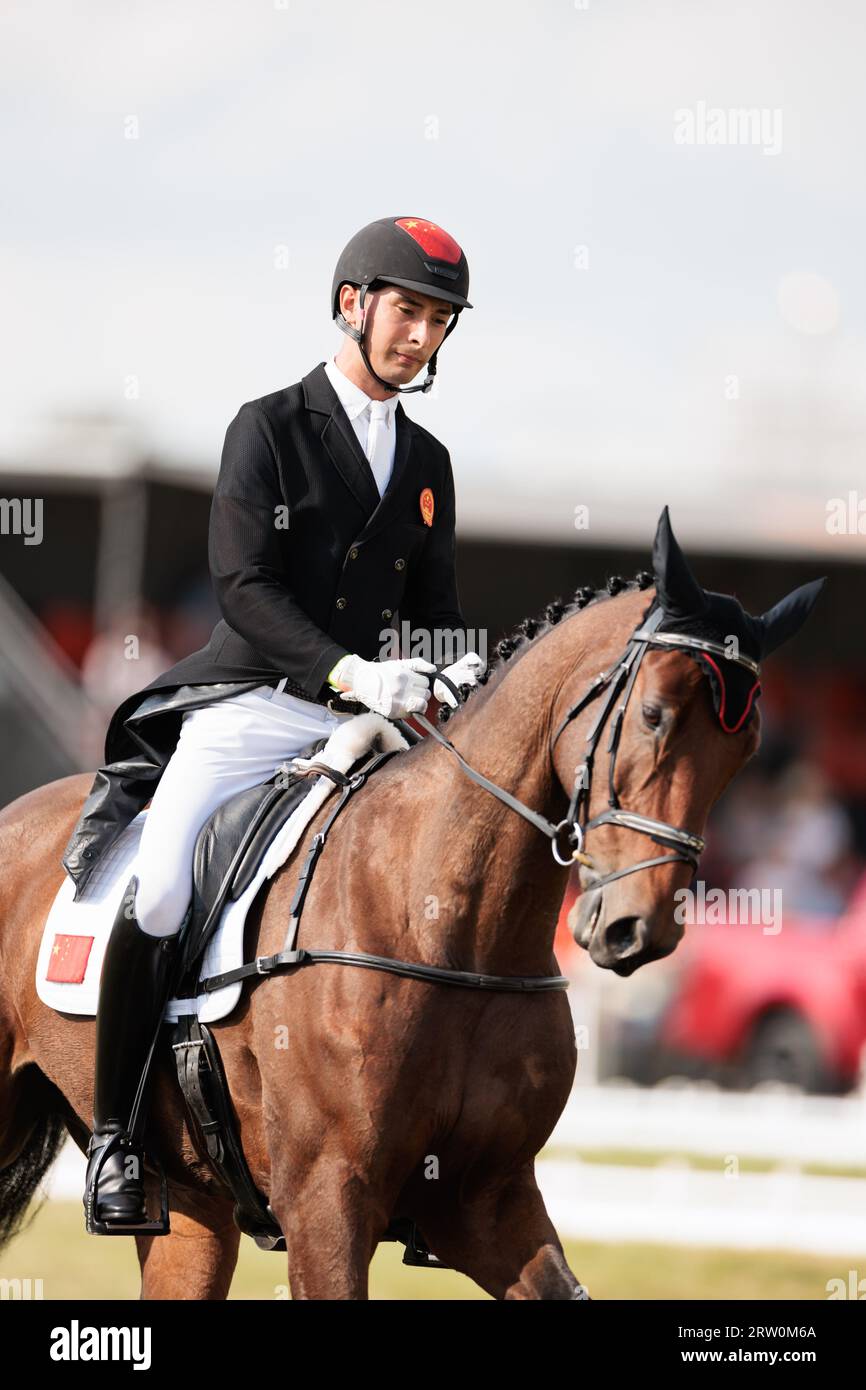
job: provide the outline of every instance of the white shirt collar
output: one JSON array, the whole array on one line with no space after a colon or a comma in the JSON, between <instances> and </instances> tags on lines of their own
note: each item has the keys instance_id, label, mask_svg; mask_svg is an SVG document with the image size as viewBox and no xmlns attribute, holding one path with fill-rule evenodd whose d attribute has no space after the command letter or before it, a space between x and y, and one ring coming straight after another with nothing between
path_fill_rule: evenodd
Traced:
<instances>
[{"instance_id":1,"label":"white shirt collar","mask_svg":"<svg viewBox=\"0 0 866 1390\"><path fill-rule=\"evenodd\" d=\"M372 399L350 380L336 364L333 358L325 363L325 371L350 421L353 421L367 409ZM386 406L389 417L389 429L394 417L399 400L398 393L381 403Z\"/></svg>"}]
</instances>

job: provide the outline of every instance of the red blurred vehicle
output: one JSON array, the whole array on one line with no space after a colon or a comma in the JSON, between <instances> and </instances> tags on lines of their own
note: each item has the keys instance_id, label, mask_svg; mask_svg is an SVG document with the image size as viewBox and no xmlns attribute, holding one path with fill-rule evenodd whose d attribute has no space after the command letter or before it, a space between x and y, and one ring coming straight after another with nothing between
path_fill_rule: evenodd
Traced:
<instances>
[{"instance_id":1,"label":"red blurred vehicle","mask_svg":"<svg viewBox=\"0 0 866 1390\"><path fill-rule=\"evenodd\" d=\"M658 1040L664 1052L705 1065L705 1073L735 1084L754 1085L767 1080L788 1082L810 1092L843 1093L857 1084L866 1037L866 873L860 879L841 918L834 920L786 916L778 934L765 934L760 924L691 925L685 929L689 945L678 989L661 1020Z\"/></svg>"},{"instance_id":2,"label":"red blurred vehicle","mask_svg":"<svg viewBox=\"0 0 866 1390\"><path fill-rule=\"evenodd\" d=\"M711 1078L722 1084L747 1087L768 1081L786 1082L809 1092L841 1094L856 1086L866 1060L866 872L859 879L843 914L835 919L785 916L777 934L767 934L760 923L690 923L674 955L644 968L665 973L669 985L665 1002L651 1021L645 1017L634 1027L634 1036L620 1039L618 1074L646 1083L671 1075ZM576 963L559 953L565 945L567 914L576 897L571 887L563 905L557 937L557 955L565 969L573 970ZM645 971L626 983L636 985Z\"/></svg>"}]
</instances>

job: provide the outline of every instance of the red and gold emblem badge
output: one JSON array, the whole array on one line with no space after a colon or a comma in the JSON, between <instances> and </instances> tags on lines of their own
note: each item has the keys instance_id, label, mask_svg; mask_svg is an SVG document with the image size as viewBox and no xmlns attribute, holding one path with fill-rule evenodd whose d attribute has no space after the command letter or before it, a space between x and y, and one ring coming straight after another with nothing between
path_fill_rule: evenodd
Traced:
<instances>
[{"instance_id":1,"label":"red and gold emblem badge","mask_svg":"<svg viewBox=\"0 0 866 1390\"><path fill-rule=\"evenodd\" d=\"M420 495L420 510L424 524L428 526L432 525L434 510L434 498L432 490L428 487L423 489Z\"/></svg>"}]
</instances>

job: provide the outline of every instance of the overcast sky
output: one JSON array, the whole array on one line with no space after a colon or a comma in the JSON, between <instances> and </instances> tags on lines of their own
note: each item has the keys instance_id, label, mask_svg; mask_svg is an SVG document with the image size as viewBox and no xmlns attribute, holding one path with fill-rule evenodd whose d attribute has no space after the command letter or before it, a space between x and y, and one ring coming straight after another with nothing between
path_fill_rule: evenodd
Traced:
<instances>
[{"instance_id":1,"label":"overcast sky","mask_svg":"<svg viewBox=\"0 0 866 1390\"><path fill-rule=\"evenodd\" d=\"M742 534L769 547L864 554L866 536L827 534L826 500L857 488L866 499L866 190L864 168L866 9L855 0L649 3L555 0L420 4L381 0L147 0L139 3L5 3L2 8L0 234L3 315L0 453L7 465L35 448L52 414L102 411L125 420L151 449L215 474L226 427L242 403L296 381L343 342L328 316L331 275L341 247L362 224L390 213L439 221L467 250L473 303L441 351L437 398L408 396L406 410L448 444L455 470L459 526L576 539L574 507L590 506L590 536L648 539L665 501L682 539L733 548ZM742 108L759 113L746 130L732 113Z\"/></svg>"}]
</instances>

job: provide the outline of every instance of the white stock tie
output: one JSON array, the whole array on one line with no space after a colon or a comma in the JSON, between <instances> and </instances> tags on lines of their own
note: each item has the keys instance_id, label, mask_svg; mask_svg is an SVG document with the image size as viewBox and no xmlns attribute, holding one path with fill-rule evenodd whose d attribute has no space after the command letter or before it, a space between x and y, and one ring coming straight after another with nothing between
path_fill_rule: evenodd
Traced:
<instances>
[{"instance_id":1,"label":"white stock tie","mask_svg":"<svg viewBox=\"0 0 866 1390\"><path fill-rule=\"evenodd\" d=\"M390 415L385 401L373 400L369 404L370 420L368 428L366 454L372 470L380 496L384 494L390 475L390 458L389 439Z\"/></svg>"}]
</instances>

